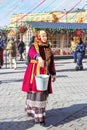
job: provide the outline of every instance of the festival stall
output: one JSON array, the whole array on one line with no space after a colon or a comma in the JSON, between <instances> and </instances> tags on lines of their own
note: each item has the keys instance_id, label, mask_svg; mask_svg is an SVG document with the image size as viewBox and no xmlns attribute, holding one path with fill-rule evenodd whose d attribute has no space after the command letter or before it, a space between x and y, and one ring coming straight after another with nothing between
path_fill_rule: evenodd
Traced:
<instances>
[{"instance_id":1,"label":"festival stall","mask_svg":"<svg viewBox=\"0 0 87 130\"><path fill-rule=\"evenodd\" d=\"M70 46L70 42L71 38L75 36L79 36L82 37L83 41L85 42L85 41L87 37L87 24L85 23L63 23L59 22L61 23L47 22L35 22L31 21L30 23L28 20L27 24L29 24L29 28L32 28L33 32L34 33L40 29L43 29L47 31L48 35L48 41L51 43L53 51L55 55L71 55L72 53Z\"/></svg>"}]
</instances>

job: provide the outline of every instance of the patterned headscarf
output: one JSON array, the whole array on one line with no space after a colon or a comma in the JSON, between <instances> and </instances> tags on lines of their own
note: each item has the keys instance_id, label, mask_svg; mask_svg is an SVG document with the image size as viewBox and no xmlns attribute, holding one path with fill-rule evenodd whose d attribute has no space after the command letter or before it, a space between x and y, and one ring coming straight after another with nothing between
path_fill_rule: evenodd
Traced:
<instances>
[{"instance_id":1,"label":"patterned headscarf","mask_svg":"<svg viewBox=\"0 0 87 130\"><path fill-rule=\"evenodd\" d=\"M35 41L39 44L41 44L42 40L41 42L41 36L42 34L46 34L46 31L42 30L41 30L37 32L36 35Z\"/></svg>"},{"instance_id":2,"label":"patterned headscarf","mask_svg":"<svg viewBox=\"0 0 87 130\"><path fill-rule=\"evenodd\" d=\"M39 46L43 46L44 47L45 57L46 57L46 61L49 60L52 54L53 54L50 45L48 42L44 43L41 41L41 38L40 38L42 34L48 34L43 30L38 31L38 33L36 33L35 42L34 42L34 46L35 46L36 50L39 53ZM38 46L38 45L40 45Z\"/></svg>"}]
</instances>

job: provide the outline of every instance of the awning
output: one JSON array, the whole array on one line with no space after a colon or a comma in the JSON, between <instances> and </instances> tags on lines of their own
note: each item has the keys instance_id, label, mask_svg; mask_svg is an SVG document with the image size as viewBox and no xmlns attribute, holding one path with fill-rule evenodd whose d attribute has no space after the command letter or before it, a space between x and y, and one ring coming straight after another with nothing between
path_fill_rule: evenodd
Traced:
<instances>
[{"instance_id":1,"label":"awning","mask_svg":"<svg viewBox=\"0 0 87 130\"><path fill-rule=\"evenodd\" d=\"M27 23L35 28L40 29L38 28L45 29L49 29L47 28L54 29L84 29L82 30L87 29L87 24L85 23L66 23L58 22L60 23L46 22L40 22L28 21Z\"/></svg>"}]
</instances>

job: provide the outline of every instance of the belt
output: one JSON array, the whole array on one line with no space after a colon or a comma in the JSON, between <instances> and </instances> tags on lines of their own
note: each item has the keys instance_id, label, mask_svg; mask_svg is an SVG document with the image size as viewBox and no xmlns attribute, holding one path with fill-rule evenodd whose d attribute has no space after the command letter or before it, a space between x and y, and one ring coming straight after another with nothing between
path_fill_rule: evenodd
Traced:
<instances>
[{"instance_id":1,"label":"belt","mask_svg":"<svg viewBox=\"0 0 87 130\"><path fill-rule=\"evenodd\" d=\"M36 72L36 76L38 74L40 74L40 67L39 63L35 60L31 60L30 63L33 63L32 72L30 82L31 84L33 82L34 74L35 76L34 72L35 64L37 64Z\"/></svg>"},{"instance_id":2,"label":"belt","mask_svg":"<svg viewBox=\"0 0 87 130\"><path fill-rule=\"evenodd\" d=\"M37 64L36 73L36 75L39 75L40 73L40 63L39 65L38 61L34 60L31 60L30 63L33 63L32 72L30 82L31 84L33 81L33 79L35 75L34 71L35 65L36 64ZM44 74L47 74L47 66L45 66L44 69Z\"/></svg>"}]
</instances>

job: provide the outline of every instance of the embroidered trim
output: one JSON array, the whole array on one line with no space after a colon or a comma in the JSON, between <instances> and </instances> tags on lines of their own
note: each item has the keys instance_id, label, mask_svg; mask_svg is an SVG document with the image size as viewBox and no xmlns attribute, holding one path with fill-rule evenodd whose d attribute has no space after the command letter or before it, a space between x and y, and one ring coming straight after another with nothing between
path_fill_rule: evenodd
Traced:
<instances>
[{"instance_id":1,"label":"embroidered trim","mask_svg":"<svg viewBox=\"0 0 87 130\"><path fill-rule=\"evenodd\" d=\"M42 108L46 107L46 102L48 101L32 101L28 99L27 101L27 105L31 106L32 108L33 106L36 107Z\"/></svg>"}]
</instances>

